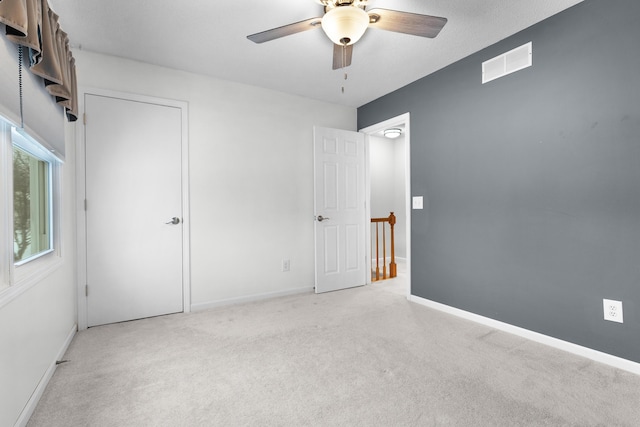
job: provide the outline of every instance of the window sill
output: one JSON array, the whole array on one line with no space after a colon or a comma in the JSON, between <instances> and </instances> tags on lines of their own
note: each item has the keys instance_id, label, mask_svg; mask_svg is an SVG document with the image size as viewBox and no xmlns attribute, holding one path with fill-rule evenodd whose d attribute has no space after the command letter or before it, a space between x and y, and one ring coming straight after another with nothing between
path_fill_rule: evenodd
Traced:
<instances>
[{"instance_id":1,"label":"window sill","mask_svg":"<svg viewBox=\"0 0 640 427\"><path fill-rule=\"evenodd\" d=\"M24 293L45 279L62 266L63 262L62 258L53 254L49 255L33 261L33 265L24 265L15 269L17 280L10 286L0 292L0 308L4 307Z\"/></svg>"}]
</instances>

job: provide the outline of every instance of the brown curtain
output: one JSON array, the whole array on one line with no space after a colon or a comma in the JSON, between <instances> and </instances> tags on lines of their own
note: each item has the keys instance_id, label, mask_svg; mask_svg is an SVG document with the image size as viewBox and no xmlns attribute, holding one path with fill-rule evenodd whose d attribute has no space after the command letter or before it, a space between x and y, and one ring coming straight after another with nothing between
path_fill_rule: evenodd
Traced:
<instances>
[{"instance_id":1,"label":"brown curtain","mask_svg":"<svg viewBox=\"0 0 640 427\"><path fill-rule=\"evenodd\" d=\"M0 22L5 24L7 38L16 44L28 47L30 68L33 73L43 79L47 90L65 110L68 121L77 121L78 113L77 90L75 62L70 49L68 35L60 28L59 17L49 7L48 0L0 0Z\"/></svg>"}]
</instances>

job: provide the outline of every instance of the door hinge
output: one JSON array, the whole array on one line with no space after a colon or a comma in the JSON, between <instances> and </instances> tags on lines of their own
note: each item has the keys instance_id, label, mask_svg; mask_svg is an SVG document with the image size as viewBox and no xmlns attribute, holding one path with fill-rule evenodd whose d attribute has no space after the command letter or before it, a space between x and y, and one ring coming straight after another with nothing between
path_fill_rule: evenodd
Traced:
<instances>
[{"instance_id":1,"label":"door hinge","mask_svg":"<svg viewBox=\"0 0 640 427\"><path fill-rule=\"evenodd\" d=\"M84 199L84 210L87 211L87 201L88 200Z\"/></svg>"},{"instance_id":2,"label":"door hinge","mask_svg":"<svg viewBox=\"0 0 640 427\"><path fill-rule=\"evenodd\" d=\"M87 124L87 120L86 113L83 113L83 124L85 125Z\"/></svg>"},{"instance_id":3,"label":"door hinge","mask_svg":"<svg viewBox=\"0 0 640 427\"><path fill-rule=\"evenodd\" d=\"M85 285L85 296L88 297L88 285L89 284Z\"/></svg>"}]
</instances>

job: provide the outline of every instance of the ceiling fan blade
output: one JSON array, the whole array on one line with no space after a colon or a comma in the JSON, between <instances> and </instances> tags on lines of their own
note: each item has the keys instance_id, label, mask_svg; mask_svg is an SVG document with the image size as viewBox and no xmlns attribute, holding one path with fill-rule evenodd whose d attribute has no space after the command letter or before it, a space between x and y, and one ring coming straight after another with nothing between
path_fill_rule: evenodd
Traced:
<instances>
[{"instance_id":1,"label":"ceiling fan blade","mask_svg":"<svg viewBox=\"0 0 640 427\"><path fill-rule=\"evenodd\" d=\"M347 67L351 65L353 49L353 45L343 46L334 43L333 56L333 70Z\"/></svg>"},{"instance_id":2,"label":"ceiling fan blade","mask_svg":"<svg viewBox=\"0 0 640 427\"><path fill-rule=\"evenodd\" d=\"M268 30L247 36L248 39L256 43L261 43L273 40L279 38L321 27L321 18L317 18L313 18L279 27Z\"/></svg>"},{"instance_id":3,"label":"ceiling fan blade","mask_svg":"<svg viewBox=\"0 0 640 427\"><path fill-rule=\"evenodd\" d=\"M447 22L446 18L384 9L373 9L368 11L370 18L370 27L390 31L431 38L435 38Z\"/></svg>"}]
</instances>

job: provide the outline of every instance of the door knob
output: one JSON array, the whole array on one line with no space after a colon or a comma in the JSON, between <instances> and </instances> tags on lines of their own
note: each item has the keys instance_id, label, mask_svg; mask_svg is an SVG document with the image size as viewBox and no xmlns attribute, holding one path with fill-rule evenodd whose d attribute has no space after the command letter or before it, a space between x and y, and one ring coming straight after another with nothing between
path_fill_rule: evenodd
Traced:
<instances>
[{"instance_id":1,"label":"door knob","mask_svg":"<svg viewBox=\"0 0 640 427\"><path fill-rule=\"evenodd\" d=\"M170 224L175 225L180 223L180 219L177 217L173 217L170 221L165 223L166 224Z\"/></svg>"},{"instance_id":2,"label":"door knob","mask_svg":"<svg viewBox=\"0 0 640 427\"><path fill-rule=\"evenodd\" d=\"M325 220L329 220L331 218L325 217L321 216L323 215L318 215L317 218L318 221L321 222Z\"/></svg>"}]
</instances>

